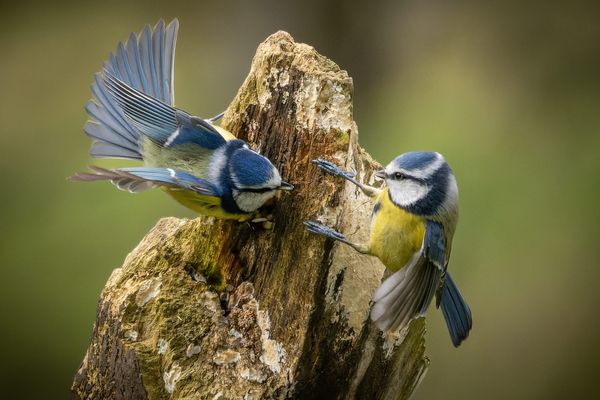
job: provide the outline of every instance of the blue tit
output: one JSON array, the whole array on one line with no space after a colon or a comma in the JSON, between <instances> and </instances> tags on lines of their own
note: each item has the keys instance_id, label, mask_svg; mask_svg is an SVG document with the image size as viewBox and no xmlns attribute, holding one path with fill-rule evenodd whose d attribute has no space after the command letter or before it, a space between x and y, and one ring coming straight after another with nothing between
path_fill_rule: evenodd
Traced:
<instances>
[{"instance_id":1,"label":"blue tit","mask_svg":"<svg viewBox=\"0 0 600 400\"><path fill-rule=\"evenodd\" d=\"M236 139L234 135L214 124L218 116L207 121L174 107L173 66L178 24L176 19L166 26L161 19L153 29L148 24L138 36L132 33L126 43L119 43L115 54L111 54L101 71L96 74L92 89L94 99L88 101L85 108L90 117L84 129L85 133L94 140L90 152L93 157L122 158L143 161L145 166L109 170L92 166L92 172L76 174L72 179L82 181L110 180L120 189L136 193L157 186L185 206L201 214L242 221L254 219L258 214L257 210L280 190L292 190L292 186L282 180L278 169L265 157L252 150L244 141Z\"/></svg>"},{"instance_id":2,"label":"blue tit","mask_svg":"<svg viewBox=\"0 0 600 400\"><path fill-rule=\"evenodd\" d=\"M374 293L371 318L381 330L391 331L404 327L413 319L424 315L435 295L437 306L441 308L454 346L459 346L467 337L472 327L472 313L447 270L453 237L458 217L458 190L456 180L450 167L441 154L434 152L413 152L400 155L387 165L385 169L377 172L376 176L385 180L386 186L383 190L371 187L357 181L353 175L324 160L313 161L325 171L353 182L368 195L377 198L372 212L369 243L362 244L352 243L340 233L328 227L310 221L304 222L309 231L348 244L361 253L378 257L392 273Z\"/></svg>"}]
</instances>

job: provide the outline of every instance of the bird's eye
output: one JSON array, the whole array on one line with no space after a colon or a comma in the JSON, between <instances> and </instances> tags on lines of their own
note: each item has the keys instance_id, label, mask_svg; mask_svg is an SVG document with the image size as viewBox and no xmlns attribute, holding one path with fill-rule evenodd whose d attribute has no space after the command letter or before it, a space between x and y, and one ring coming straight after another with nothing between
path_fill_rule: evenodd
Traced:
<instances>
[{"instance_id":1,"label":"bird's eye","mask_svg":"<svg viewBox=\"0 0 600 400\"><path fill-rule=\"evenodd\" d=\"M405 175L399 172L395 172L397 173L394 173L394 179L399 180L401 180L405 178Z\"/></svg>"}]
</instances>

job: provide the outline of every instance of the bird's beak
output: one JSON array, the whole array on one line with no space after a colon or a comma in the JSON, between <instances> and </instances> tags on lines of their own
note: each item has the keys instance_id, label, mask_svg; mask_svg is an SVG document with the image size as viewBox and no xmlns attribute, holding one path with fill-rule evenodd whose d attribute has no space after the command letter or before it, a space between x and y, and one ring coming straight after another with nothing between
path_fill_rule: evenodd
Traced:
<instances>
[{"instance_id":1,"label":"bird's beak","mask_svg":"<svg viewBox=\"0 0 600 400\"><path fill-rule=\"evenodd\" d=\"M282 181L280 187L277 189L281 190L284 190L289 191L294 189L294 186L284 181Z\"/></svg>"},{"instance_id":2,"label":"bird's beak","mask_svg":"<svg viewBox=\"0 0 600 400\"><path fill-rule=\"evenodd\" d=\"M379 170L374 174L377 178L385 180L386 178L386 174L385 170Z\"/></svg>"}]
</instances>

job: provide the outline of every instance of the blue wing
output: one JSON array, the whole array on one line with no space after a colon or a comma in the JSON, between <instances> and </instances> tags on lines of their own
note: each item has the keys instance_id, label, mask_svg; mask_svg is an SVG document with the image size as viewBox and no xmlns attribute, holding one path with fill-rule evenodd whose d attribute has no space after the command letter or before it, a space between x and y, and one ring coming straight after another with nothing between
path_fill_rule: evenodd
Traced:
<instances>
[{"instance_id":1,"label":"blue wing","mask_svg":"<svg viewBox=\"0 0 600 400\"><path fill-rule=\"evenodd\" d=\"M117 47L116 54L111 54L108 61L104 65L104 69L130 87L144 93L169 105L174 105L174 92L173 85L174 77L173 70L176 42L179 23L175 18L167 27L161 18L153 29L147 24L137 38L133 32L126 43L120 42Z\"/></svg>"},{"instance_id":2,"label":"blue wing","mask_svg":"<svg viewBox=\"0 0 600 400\"><path fill-rule=\"evenodd\" d=\"M195 144L207 149L213 150L226 143L225 139L210 123L200 118L193 116L182 110L177 109L132 88L105 70L103 76L104 82L108 91L118 105L136 128L138 130L154 142L164 147L170 147L185 144Z\"/></svg>"},{"instance_id":3,"label":"blue wing","mask_svg":"<svg viewBox=\"0 0 600 400\"><path fill-rule=\"evenodd\" d=\"M143 159L141 144L141 136L145 136L160 146L169 147L191 143L212 151L225 143L225 139L211 123L174 107L173 67L178 27L178 22L175 18L167 27L161 19L153 29L147 25L137 37L133 32L126 43L120 42L115 53L111 54L102 71L96 74L92 89L94 99L86 103L86 109L91 118L84 128L85 132L95 141L91 150L92 156Z\"/></svg>"},{"instance_id":4,"label":"blue wing","mask_svg":"<svg viewBox=\"0 0 600 400\"><path fill-rule=\"evenodd\" d=\"M86 181L109 180L122 190L126 190L132 192L140 192L158 186L164 186L189 190L203 196L214 197L220 197L222 193L217 186L206 180L202 179L183 171L174 170L169 168L157 168L139 167L125 168L110 170L95 166L90 166L94 173L81 173L74 176L70 179L78 181Z\"/></svg>"},{"instance_id":5,"label":"blue wing","mask_svg":"<svg viewBox=\"0 0 600 400\"><path fill-rule=\"evenodd\" d=\"M94 157L109 157L135 159L142 159L139 143L139 133L126 119L121 109L114 102L102 81L99 72L95 77L95 82L92 86L92 91L96 100L89 100L86 105L85 108L90 117L84 128L85 133L94 140L90 153Z\"/></svg>"},{"instance_id":6,"label":"blue wing","mask_svg":"<svg viewBox=\"0 0 600 400\"><path fill-rule=\"evenodd\" d=\"M172 133L178 129L176 110L165 103L155 99L131 87L116 77L106 69L102 75L103 83L109 94L118 108L127 116L129 121L137 130L150 138L154 141L160 143L164 143Z\"/></svg>"},{"instance_id":7,"label":"blue wing","mask_svg":"<svg viewBox=\"0 0 600 400\"><path fill-rule=\"evenodd\" d=\"M173 65L178 26L178 22L176 18L167 27L161 19L153 29L147 25L138 37L132 32L126 44L119 43L116 54L111 54L103 68L130 87L170 105L174 103L173 80ZM124 112L108 92L101 73L97 73L91 89L94 96L86 105L86 110L91 118L83 129L94 141L90 152L93 157L110 157L136 159L143 159L139 145L140 136L138 131L125 116Z\"/></svg>"},{"instance_id":8,"label":"blue wing","mask_svg":"<svg viewBox=\"0 0 600 400\"><path fill-rule=\"evenodd\" d=\"M446 270L446 251L445 253L446 246L445 241L446 241L444 229L443 225L441 223L433 221L428 221L427 224L423 244L423 253L425 257L441 270Z\"/></svg>"}]
</instances>

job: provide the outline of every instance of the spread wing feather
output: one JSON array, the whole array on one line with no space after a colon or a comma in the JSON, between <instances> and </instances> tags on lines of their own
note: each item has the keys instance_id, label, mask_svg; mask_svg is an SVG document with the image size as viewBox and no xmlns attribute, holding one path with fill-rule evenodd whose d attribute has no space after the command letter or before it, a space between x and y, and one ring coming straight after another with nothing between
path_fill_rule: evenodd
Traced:
<instances>
[{"instance_id":1,"label":"spread wing feather","mask_svg":"<svg viewBox=\"0 0 600 400\"><path fill-rule=\"evenodd\" d=\"M133 32L126 43L119 43L115 54L111 54L103 68L126 85L170 105L174 103L173 80L173 66L178 27L178 22L175 18L167 27L161 19L153 29L147 25L138 37ZM85 132L95 140L91 152L92 156L142 159L139 130L126 117L123 109L108 92L102 74L98 73L92 86L93 99L85 105L91 121L84 128Z\"/></svg>"}]
</instances>

